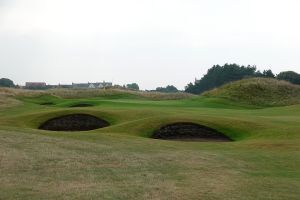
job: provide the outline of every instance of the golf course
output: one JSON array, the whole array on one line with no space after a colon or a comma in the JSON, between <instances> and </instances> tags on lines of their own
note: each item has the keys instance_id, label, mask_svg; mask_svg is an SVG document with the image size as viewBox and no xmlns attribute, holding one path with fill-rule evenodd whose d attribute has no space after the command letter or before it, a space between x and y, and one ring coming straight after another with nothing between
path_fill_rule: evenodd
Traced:
<instances>
[{"instance_id":1,"label":"golf course","mask_svg":"<svg viewBox=\"0 0 300 200\"><path fill-rule=\"evenodd\" d=\"M153 199L185 200L200 199L278 200L282 199L295 200L300 198L300 87L286 82L268 79L247 79L231 83L200 95L192 95L184 93L166 94L162 93L109 89L105 90L95 89L78 90L72 89L54 89L43 91L4 88L0 90L0 199L20 199L24 200L41 199L116 199L124 200ZM208 131L206 135L172 135L172 130L183 124L191 129ZM93 119L94 124L87 117L85 125L80 124L87 116ZM96 125L89 130L85 129L87 125ZM168 132L170 137L164 137L163 132ZM81 129L72 129L72 124ZM161 138L153 136L160 130L158 134ZM211 132L215 133L214 137L209 137ZM65 116L64 121L57 122Z\"/></svg>"}]
</instances>

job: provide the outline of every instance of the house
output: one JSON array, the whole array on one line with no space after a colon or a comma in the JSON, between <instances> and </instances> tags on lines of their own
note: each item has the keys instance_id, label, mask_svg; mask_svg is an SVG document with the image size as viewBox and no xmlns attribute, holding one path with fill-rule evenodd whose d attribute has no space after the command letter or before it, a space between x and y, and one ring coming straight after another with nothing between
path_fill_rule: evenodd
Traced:
<instances>
[{"instance_id":1,"label":"house","mask_svg":"<svg viewBox=\"0 0 300 200\"><path fill-rule=\"evenodd\" d=\"M103 88L112 87L112 83L111 82L107 82L103 81L103 82L94 83L95 87L97 88L101 88L102 89Z\"/></svg>"},{"instance_id":2,"label":"house","mask_svg":"<svg viewBox=\"0 0 300 200\"><path fill-rule=\"evenodd\" d=\"M89 83L72 83L72 87L75 88L88 88L89 87Z\"/></svg>"},{"instance_id":3,"label":"house","mask_svg":"<svg viewBox=\"0 0 300 200\"><path fill-rule=\"evenodd\" d=\"M72 83L72 87L75 88L87 88L92 89L97 88L104 89L102 88L112 87L112 83L111 82L107 82L103 81L104 82L89 83L90 82L86 83Z\"/></svg>"},{"instance_id":4,"label":"house","mask_svg":"<svg viewBox=\"0 0 300 200\"><path fill-rule=\"evenodd\" d=\"M45 88L46 87L46 83L44 82L26 82L25 87L28 88Z\"/></svg>"},{"instance_id":5,"label":"house","mask_svg":"<svg viewBox=\"0 0 300 200\"><path fill-rule=\"evenodd\" d=\"M89 88L91 89L96 88L94 84L92 83L90 83L88 87Z\"/></svg>"},{"instance_id":6,"label":"house","mask_svg":"<svg viewBox=\"0 0 300 200\"><path fill-rule=\"evenodd\" d=\"M62 88L73 88L73 86L68 84L60 84L55 87Z\"/></svg>"}]
</instances>

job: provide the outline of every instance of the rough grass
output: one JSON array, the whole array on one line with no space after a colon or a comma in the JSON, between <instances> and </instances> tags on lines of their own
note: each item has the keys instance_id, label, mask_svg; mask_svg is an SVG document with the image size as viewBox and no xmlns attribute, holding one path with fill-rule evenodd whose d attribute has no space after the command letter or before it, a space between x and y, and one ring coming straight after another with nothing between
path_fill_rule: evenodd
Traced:
<instances>
[{"instance_id":1,"label":"rough grass","mask_svg":"<svg viewBox=\"0 0 300 200\"><path fill-rule=\"evenodd\" d=\"M0 95L0 109L4 108L18 106L16 105L20 105L23 103L13 98L8 97Z\"/></svg>"},{"instance_id":2,"label":"rough grass","mask_svg":"<svg viewBox=\"0 0 300 200\"><path fill-rule=\"evenodd\" d=\"M203 96L210 97L224 98L232 100L238 102L248 104L264 106L282 106L298 104L300 103L300 86L289 83L285 81L280 81L275 79L257 78L253 78L249 79L246 79L230 83L223 86L207 92L203 94Z\"/></svg>"},{"instance_id":3,"label":"rough grass","mask_svg":"<svg viewBox=\"0 0 300 200\"><path fill-rule=\"evenodd\" d=\"M137 99L160 100L170 100L187 99L193 97L194 95L187 93L182 92L172 93L150 92L143 91L139 91L116 89L60 89L38 90L15 89L13 88L4 88L0 87L0 96L21 97L25 97L50 96L63 98L70 99L87 98L100 97L111 99L125 99L123 98L132 99Z\"/></svg>"},{"instance_id":4,"label":"rough grass","mask_svg":"<svg viewBox=\"0 0 300 200\"><path fill-rule=\"evenodd\" d=\"M183 99L188 98L193 96L193 95L186 93L179 92L177 93L166 93L154 92L134 91L130 90L112 89L52 89L54 90L49 90L48 93L57 96L64 98L68 98L72 99L77 98L103 97L111 99L116 99L125 98L132 99L136 98L139 99L160 100L170 100Z\"/></svg>"},{"instance_id":5,"label":"rough grass","mask_svg":"<svg viewBox=\"0 0 300 200\"><path fill-rule=\"evenodd\" d=\"M275 200L287 199L295 200L300 198L300 174L300 105L280 107L267 107L256 109L223 99L201 97L176 100L168 100L154 101L141 98L128 98L128 96L99 98L66 99L47 94L20 98L23 103L16 106L3 108L0 113L0 199L123 199L137 200L142 199L196 199L221 199L254 200L258 199ZM152 132L163 125L182 121L192 122L205 125L224 133L235 141L230 143L162 141L148 138ZM67 133L37 130L38 126L48 119L71 113L83 113L95 115L109 121L112 126L92 131ZM77 108L68 108L78 102L92 102L95 107ZM38 104L45 101L55 101L55 106L42 106Z\"/></svg>"},{"instance_id":6,"label":"rough grass","mask_svg":"<svg viewBox=\"0 0 300 200\"><path fill-rule=\"evenodd\" d=\"M35 90L20 89L10 88L0 87L0 95L13 97L20 96L35 96L43 94L45 94L45 91Z\"/></svg>"},{"instance_id":7,"label":"rough grass","mask_svg":"<svg viewBox=\"0 0 300 200\"><path fill-rule=\"evenodd\" d=\"M12 97L15 97L18 91L18 90L8 88L4 88L0 87L0 109L6 108L8 107L12 107L23 104L21 102L14 98Z\"/></svg>"}]
</instances>

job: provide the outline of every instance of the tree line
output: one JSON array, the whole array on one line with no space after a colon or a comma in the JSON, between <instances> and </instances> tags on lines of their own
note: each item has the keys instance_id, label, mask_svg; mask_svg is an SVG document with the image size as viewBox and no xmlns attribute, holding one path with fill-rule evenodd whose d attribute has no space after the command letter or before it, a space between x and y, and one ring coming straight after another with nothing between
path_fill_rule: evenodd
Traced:
<instances>
[{"instance_id":1,"label":"tree line","mask_svg":"<svg viewBox=\"0 0 300 200\"><path fill-rule=\"evenodd\" d=\"M256 66L249 66L251 65L246 66L235 64L226 64L222 66L218 65L214 65L212 68L208 69L207 73L199 80L195 79L194 83L189 83L185 88L185 92L196 94L200 94L206 91L220 86L229 82L234 81L240 80L246 78L256 77L275 78L279 80L283 80L291 82L291 83L300 85L300 74L292 71L287 71L281 72L276 76L270 69L261 71L257 70ZM174 85L169 85L165 87L157 87L156 90L151 90L154 91L163 92L167 93L178 92L178 90ZM0 87L20 87L15 85L13 81L7 78L0 78ZM124 85L119 87L121 88L135 90L139 90L139 84L135 83ZM40 89L48 89L47 87ZM113 86L116 87L117 85Z\"/></svg>"},{"instance_id":2,"label":"tree line","mask_svg":"<svg viewBox=\"0 0 300 200\"><path fill-rule=\"evenodd\" d=\"M0 81L0 87L15 87L15 85L13 81L7 78L1 78Z\"/></svg>"},{"instance_id":3,"label":"tree line","mask_svg":"<svg viewBox=\"0 0 300 200\"><path fill-rule=\"evenodd\" d=\"M208 69L207 73L199 80L195 79L194 83L189 83L185 88L185 92L196 94L200 94L204 92L220 86L229 82L240 80L246 78L257 77L272 78L276 78L280 80L285 80L290 82L294 84L300 84L300 74L292 71L288 71L282 72L277 75L274 74L270 69L262 71L257 70L256 66L241 66L237 64L226 64L222 66L218 65L214 65L212 68Z\"/></svg>"}]
</instances>

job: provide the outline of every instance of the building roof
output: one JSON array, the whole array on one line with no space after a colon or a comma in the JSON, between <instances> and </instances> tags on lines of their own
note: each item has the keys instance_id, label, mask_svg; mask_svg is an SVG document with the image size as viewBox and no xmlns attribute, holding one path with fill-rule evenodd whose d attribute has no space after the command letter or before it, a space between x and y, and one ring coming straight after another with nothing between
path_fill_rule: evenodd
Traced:
<instances>
[{"instance_id":1,"label":"building roof","mask_svg":"<svg viewBox=\"0 0 300 200\"><path fill-rule=\"evenodd\" d=\"M95 83L72 83L73 88L74 87L83 88L91 88L95 87L96 88L100 88L105 87L112 86L112 83L110 82L97 82Z\"/></svg>"},{"instance_id":2,"label":"building roof","mask_svg":"<svg viewBox=\"0 0 300 200\"><path fill-rule=\"evenodd\" d=\"M44 82L26 82L26 86L44 86L47 84Z\"/></svg>"}]
</instances>

